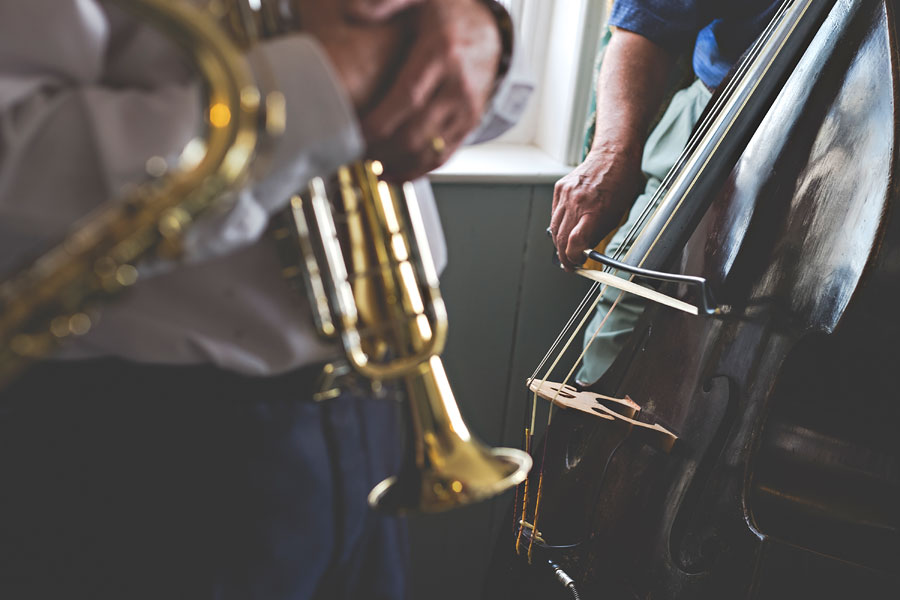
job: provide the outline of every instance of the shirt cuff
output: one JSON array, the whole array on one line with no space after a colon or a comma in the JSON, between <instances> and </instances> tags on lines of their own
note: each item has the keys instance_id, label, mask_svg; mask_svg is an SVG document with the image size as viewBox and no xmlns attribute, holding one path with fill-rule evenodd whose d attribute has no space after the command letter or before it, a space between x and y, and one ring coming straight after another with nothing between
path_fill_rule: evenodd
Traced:
<instances>
[{"instance_id":1,"label":"shirt cuff","mask_svg":"<svg viewBox=\"0 0 900 600\"><path fill-rule=\"evenodd\" d=\"M313 177L333 175L340 166L358 160L364 152L364 143L353 107L321 46L308 35L292 35L263 43L250 53L250 60L261 87L280 91L285 97L285 131L260 153L253 165L249 184L219 203L218 208L203 216L188 232L184 240L184 261L199 262L231 251L256 241L263 235L270 216L286 207L292 195L304 188Z\"/></svg>"},{"instance_id":2,"label":"shirt cuff","mask_svg":"<svg viewBox=\"0 0 900 600\"><path fill-rule=\"evenodd\" d=\"M251 51L250 57L258 78L263 84L267 80L284 95L286 104L285 132L274 142L269 155L260 162L260 171L253 171L254 178L258 180L271 173L278 173L286 170L305 175L302 179L333 173L342 165L355 161L362 156L365 146L354 108L324 49L311 35L296 34L264 42ZM299 181L298 188L307 182Z\"/></svg>"}]
</instances>

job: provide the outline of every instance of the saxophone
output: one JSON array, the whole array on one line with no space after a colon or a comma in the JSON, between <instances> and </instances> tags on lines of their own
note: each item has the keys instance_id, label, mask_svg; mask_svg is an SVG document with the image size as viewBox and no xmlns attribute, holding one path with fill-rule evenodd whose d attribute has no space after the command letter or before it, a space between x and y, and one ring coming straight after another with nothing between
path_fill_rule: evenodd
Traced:
<instances>
[{"instance_id":1,"label":"saxophone","mask_svg":"<svg viewBox=\"0 0 900 600\"><path fill-rule=\"evenodd\" d=\"M313 178L306 191L292 198L286 211L274 219L274 235L281 240L281 253L286 260L285 276L304 279L320 334L341 340L348 364L361 376L373 382L400 380L406 389L410 433L407 456L400 474L379 484L369 495L370 505L390 512L436 512L490 497L523 481L532 463L529 455L516 449L488 448L472 436L461 416L440 358L446 338L447 318L413 185L392 186L381 179L381 165L368 161L342 167L333 179ZM263 131L276 135L285 122L284 101L275 91L263 98L241 51L265 36L284 32L283 3L245 0L213 0L205 12L177 0L111 0L156 24L191 55L208 89L208 125L202 153L182 170L141 187L126 199L92 213L61 243L8 280L0 282L0 385L11 380L26 364L49 355L65 339L87 333L93 324L92 308L136 283L136 262L150 255L172 256L185 229L221 195L243 182Z\"/></svg>"},{"instance_id":2,"label":"saxophone","mask_svg":"<svg viewBox=\"0 0 900 600\"><path fill-rule=\"evenodd\" d=\"M64 240L10 278L0 282L0 387L14 378L27 364L45 357L67 338L86 334L94 326L94 307L137 282L136 262L151 255L176 256L180 239L189 224L226 192L242 183L253 160L262 128L275 135L284 118L278 112L277 94L262 98L245 57L207 12L176 0L109 0L157 26L189 55L206 85L206 137L191 144L178 170L138 188L127 197L99 208L73 227Z\"/></svg>"}]
</instances>

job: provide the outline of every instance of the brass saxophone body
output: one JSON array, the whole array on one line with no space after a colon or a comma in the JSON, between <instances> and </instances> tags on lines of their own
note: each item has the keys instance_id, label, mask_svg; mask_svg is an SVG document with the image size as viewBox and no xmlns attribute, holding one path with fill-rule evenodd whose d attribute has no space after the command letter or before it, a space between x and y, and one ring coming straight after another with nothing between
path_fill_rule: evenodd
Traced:
<instances>
[{"instance_id":1,"label":"brass saxophone body","mask_svg":"<svg viewBox=\"0 0 900 600\"><path fill-rule=\"evenodd\" d=\"M301 273L307 284L315 319L322 335L340 340L350 367L371 381L398 380L406 387L411 437L402 473L379 484L368 497L373 506L393 512L436 512L489 497L523 481L532 462L528 455L520 450L487 448L470 434L454 398L440 358L446 338L447 318L413 185L394 186L382 181L379 163L363 161L340 169L333 179L315 178L275 221L288 224L275 232L289 243L287 275ZM263 131L274 135L285 122L283 99L275 92L264 97L255 83L242 50L264 36L284 32L281 1L213 0L205 12L179 0L110 0L155 23L188 51L206 84L208 125L201 156L185 168L141 187L126 199L101 208L75 227L65 240L11 278L0 282L0 385L11 380L27 363L47 356L66 338L87 333L93 322L90 308L136 282L138 260L156 254L171 255L191 222L224 193L243 182Z\"/></svg>"},{"instance_id":2,"label":"brass saxophone body","mask_svg":"<svg viewBox=\"0 0 900 600\"><path fill-rule=\"evenodd\" d=\"M263 99L242 53L208 13L176 0L109 0L155 25L189 54L206 86L206 138L191 145L194 152L177 171L138 188L127 197L105 205L76 225L62 242L0 284L0 386L11 381L27 364L50 354L65 339L87 333L93 325L92 307L137 282L136 262L155 253L169 257L177 252L181 236L193 220L226 192L242 182L253 159L261 129ZM278 123L278 115L270 115L272 123Z\"/></svg>"}]
</instances>

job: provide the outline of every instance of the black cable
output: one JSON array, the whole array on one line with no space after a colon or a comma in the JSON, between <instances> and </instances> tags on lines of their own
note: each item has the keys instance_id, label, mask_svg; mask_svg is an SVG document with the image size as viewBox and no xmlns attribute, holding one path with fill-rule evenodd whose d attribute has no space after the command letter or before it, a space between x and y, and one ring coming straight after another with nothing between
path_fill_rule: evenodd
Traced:
<instances>
[{"instance_id":1,"label":"black cable","mask_svg":"<svg viewBox=\"0 0 900 600\"><path fill-rule=\"evenodd\" d=\"M547 563L562 586L567 589L575 600L580 600L580 597L575 586L574 580L558 565L551 560L548 560Z\"/></svg>"}]
</instances>

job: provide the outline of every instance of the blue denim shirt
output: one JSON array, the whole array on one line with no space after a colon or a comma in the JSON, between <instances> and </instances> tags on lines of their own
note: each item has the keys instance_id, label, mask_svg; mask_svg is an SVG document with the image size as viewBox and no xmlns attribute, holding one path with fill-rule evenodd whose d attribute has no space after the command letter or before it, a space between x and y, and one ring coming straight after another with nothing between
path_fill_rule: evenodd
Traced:
<instances>
[{"instance_id":1,"label":"blue denim shirt","mask_svg":"<svg viewBox=\"0 0 900 600\"><path fill-rule=\"evenodd\" d=\"M718 86L734 64L765 28L781 2L776 0L616 0L610 20L611 25L636 33L673 52L688 51L693 45L693 67L697 76L710 88Z\"/></svg>"}]
</instances>

